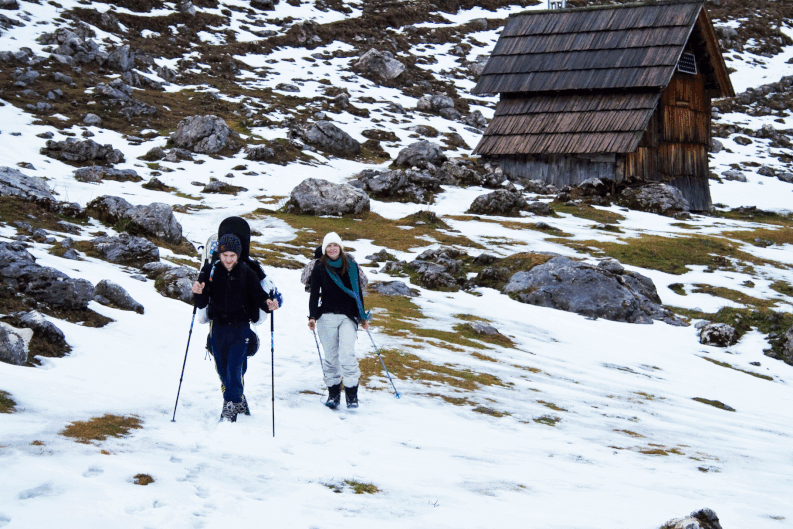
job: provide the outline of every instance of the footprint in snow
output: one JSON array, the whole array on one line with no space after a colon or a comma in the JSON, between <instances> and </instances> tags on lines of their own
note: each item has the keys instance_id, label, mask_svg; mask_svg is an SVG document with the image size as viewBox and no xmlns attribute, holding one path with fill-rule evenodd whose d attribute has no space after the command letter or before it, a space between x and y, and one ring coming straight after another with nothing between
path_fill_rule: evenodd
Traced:
<instances>
[{"instance_id":1,"label":"footprint in snow","mask_svg":"<svg viewBox=\"0 0 793 529\"><path fill-rule=\"evenodd\" d=\"M25 500L43 496L49 496L54 494L54 490L51 484L45 483L37 487L20 492L19 496L18 496L20 500Z\"/></svg>"},{"instance_id":2,"label":"footprint in snow","mask_svg":"<svg viewBox=\"0 0 793 529\"><path fill-rule=\"evenodd\" d=\"M83 473L83 477L89 478L95 476L100 475L105 471L101 468L95 467L90 467L87 471Z\"/></svg>"}]
</instances>

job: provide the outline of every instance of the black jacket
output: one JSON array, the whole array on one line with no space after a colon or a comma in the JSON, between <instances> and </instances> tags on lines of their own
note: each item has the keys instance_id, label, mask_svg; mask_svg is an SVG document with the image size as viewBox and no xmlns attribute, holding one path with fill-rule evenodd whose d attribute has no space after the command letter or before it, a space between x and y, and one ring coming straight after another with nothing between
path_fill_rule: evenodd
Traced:
<instances>
[{"instance_id":1,"label":"black jacket","mask_svg":"<svg viewBox=\"0 0 793 529\"><path fill-rule=\"evenodd\" d=\"M262 288L255 272L244 263L238 262L229 273L221 262L217 262L212 273L213 263L207 264L201 271L198 278L198 283L206 283L202 294L195 294L196 307L200 309L208 306L207 313L208 318L214 322L221 324L236 324L244 322L256 322L259 318L259 309L269 312L266 302L271 297Z\"/></svg>"},{"instance_id":2,"label":"black jacket","mask_svg":"<svg viewBox=\"0 0 793 529\"><path fill-rule=\"evenodd\" d=\"M311 286L309 304L309 317L317 320L322 314L329 313L344 314L357 324L360 319L358 308L355 300L337 286L330 276L326 266L319 262L313 267L310 284ZM352 290L348 269L340 278L345 287ZM363 297L359 281L358 292L363 304ZM320 297L323 302L319 305Z\"/></svg>"}]
</instances>

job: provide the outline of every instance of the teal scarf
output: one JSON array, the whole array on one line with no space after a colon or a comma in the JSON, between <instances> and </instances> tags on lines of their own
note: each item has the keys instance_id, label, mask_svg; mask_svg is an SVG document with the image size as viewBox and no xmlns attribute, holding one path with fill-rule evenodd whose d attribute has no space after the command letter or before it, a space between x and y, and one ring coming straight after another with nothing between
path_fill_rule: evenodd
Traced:
<instances>
[{"instance_id":1,"label":"teal scarf","mask_svg":"<svg viewBox=\"0 0 793 529\"><path fill-rule=\"evenodd\" d=\"M371 317L369 312L365 312L362 300L359 295L359 277L357 264L351 259L349 259L349 265L348 274L351 282L352 290L348 289L342 282L340 277L331 268L326 267L328 274L335 284L344 292L355 300L357 306L360 319L367 322ZM328 264L334 268L340 268L342 263L341 256L337 260L333 261L328 258Z\"/></svg>"}]
</instances>

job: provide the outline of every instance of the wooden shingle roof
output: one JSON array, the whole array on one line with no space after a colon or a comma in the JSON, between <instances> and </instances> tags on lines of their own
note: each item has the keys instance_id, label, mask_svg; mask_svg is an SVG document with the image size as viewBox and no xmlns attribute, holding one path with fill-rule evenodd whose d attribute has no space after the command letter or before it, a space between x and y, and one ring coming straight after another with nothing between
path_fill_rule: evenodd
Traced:
<instances>
[{"instance_id":1,"label":"wooden shingle roof","mask_svg":"<svg viewBox=\"0 0 793 529\"><path fill-rule=\"evenodd\" d=\"M501 93L501 98L492 121L473 153L482 155L622 153L633 152L637 147L664 89L670 84L683 51L692 46L697 49L697 65L701 68L708 97L735 96L727 70L702 0L663 0L654 3L591 7L582 9L524 12L510 17L473 93Z\"/></svg>"},{"instance_id":2,"label":"wooden shingle roof","mask_svg":"<svg viewBox=\"0 0 793 529\"><path fill-rule=\"evenodd\" d=\"M526 12L510 17L473 92L477 94L575 90L638 88L662 88L668 84L703 6L703 1L673 0L649 4L634 4L567 10Z\"/></svg>"},{"instance_id":3,"label":"wooden shingle roof","mask_svg":"<svg viewBox=\"0 0 793 529\"><path fill-rule=\"evenodd\" d=\"M641 139L660 97L660 92L639 93L591 93L543 95L524 95L502 98L486 133L475 150L474 154L500 155L529 154L631 152Z\"/></svg>"}]
</instances>

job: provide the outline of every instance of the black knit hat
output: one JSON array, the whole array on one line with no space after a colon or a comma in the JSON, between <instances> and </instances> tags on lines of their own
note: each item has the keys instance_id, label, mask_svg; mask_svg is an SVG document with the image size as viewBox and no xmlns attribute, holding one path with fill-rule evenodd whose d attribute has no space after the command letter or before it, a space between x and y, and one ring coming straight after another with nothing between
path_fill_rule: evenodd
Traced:
<instances>
[{"instance_id":1,"label":"black knit hat","mask_svg":"<svg viewBox=\"0 0 793 529\"><path fill-rule=\"evenodd\" d=\"M218 252L221 254L227 252L234 252L239 257L241 254L242 247L241 243L239 239L236 235L232 234L226 234L218 239Z\"/></svg>"}]
</instances>

